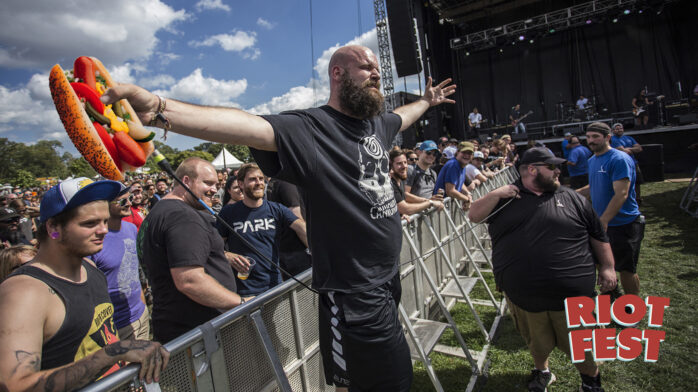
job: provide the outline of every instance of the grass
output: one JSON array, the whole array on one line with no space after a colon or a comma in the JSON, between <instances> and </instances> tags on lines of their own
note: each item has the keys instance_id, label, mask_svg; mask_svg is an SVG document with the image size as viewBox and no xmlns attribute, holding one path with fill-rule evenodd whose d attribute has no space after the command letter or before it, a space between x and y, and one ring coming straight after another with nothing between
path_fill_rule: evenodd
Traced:
<instances>
[{"instance_id":1,"label":"grass","mask_svg":"<svg viewBox=\"0 0 698 392\"><path fill-rule=\"evenodd\" d=\"M659 359L656 363L645 363L641 357L630 362L612 361L600 365L604 387L607 392L649 392L698 391L698 326L698 300L698 220L687 215L677 207L688 183L657 182L642 185L644 205L640 208L648 220L638 268L641 284L641 297L658 296L671 298L671 306L666 310L663 329L666 333L666 339L661 345ZM488 356L490 364L487 378L481 377L478 383L479 390L484 392L503 391L525 391L530 371L534 366L526 346L507 313L500 324L496 341L490 348ZM432 352L430 357L445 391L464 391L471 375L470 368L465 360ZM558 350L554 350L550 358L550 366L558 380L547 390L552 391L577 391L580 384L579 375L567 357ZM485 341L477 329L469 308L463 304L457 304L451 311L470 349L479 350ZM416 362L412 391L430 391L435 390L422 363ZM482 318L488 326L495 314L492 308L478 307ZM439 343L457 346L453 333L448 330ZM480 290L474 297L485 298L484 290ZM646 329L646 317L637 328Z\"/></svg>"}]
</instances>

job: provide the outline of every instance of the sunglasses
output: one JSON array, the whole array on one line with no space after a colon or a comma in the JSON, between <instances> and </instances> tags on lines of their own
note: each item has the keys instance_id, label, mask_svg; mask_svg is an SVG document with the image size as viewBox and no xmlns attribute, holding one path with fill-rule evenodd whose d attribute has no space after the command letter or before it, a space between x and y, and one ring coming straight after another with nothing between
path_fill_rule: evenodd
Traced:
<instances>
[{"instance_id":1,"label":"sunglasses","mask_svg":"<svg viewBox=\"0 0 698 392\"><path fill-rule=\"evenodd\" d=\"M129 197L117 201L113 201L112 204L117 205L120 207L124 207L129 204L131 204L134 198L134 196L133 195L129 195Z\"/></svg>"},{"instance_id":2,"label":"sunglasses","mask_svg":"<svg viewBox=\"0 0 698 392\"><path fill-rule=\"evenodd\" d=\"M436 151L438 150L430 150L425 153L428 155L433 155L435 156L437 152Z\"/></svg>"},{"instance_id":3,"label":"sunglasses","mask_svg":"<svg viewBox=\"0 0 698 392\"><path fill-rule=\"evenodd\" d=\"M415 162L419 159L415 158L408 158L407 160L410 162Z\"/></svg>"},{"instance_id":4,"label":"sunglasses","mask_svg":"<svg viewBox=\"0 0 698 392\"><path fill-rule=\"evenodd\" d=\"M0 221L0 223L10 224L11 223L18 223L20 221L20 217L14 217L16 218L12 218Z\"/></svg>"},{"instance_id":5,"label":"sunglasses","mask_svg":"<svg viewBox=\"0 0 698 392\"><path fill-rule=\"evenodd\" d=\"M550 170L553 171L561 167L559 166L561 165L553 164L541 163L539 164L532 164L533 166L537 166L546 167Z\"/></svg>"}]
</instances>

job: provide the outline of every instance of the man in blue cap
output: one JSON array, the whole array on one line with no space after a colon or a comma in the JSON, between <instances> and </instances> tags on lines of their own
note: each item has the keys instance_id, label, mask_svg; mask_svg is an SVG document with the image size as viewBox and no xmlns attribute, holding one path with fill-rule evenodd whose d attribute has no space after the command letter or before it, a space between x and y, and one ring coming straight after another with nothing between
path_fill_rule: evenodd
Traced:
<instances>
[{"instance_id":1,"label":"man in blue cap","mask_svg":"<svg viewBox=\"0 0 698 392\"><path fill-rule=\"evenodd\" d=\"M104 275L86 257L102 250L109 215L108 202L116 197L122 185L114 181L93 181L84 177L65 181L47 191L41 203L40 211L41 223L38 229L39 252L34 259L18 269L0 285L0 381L0 390L75 390L116 369L125 361L141 363L140 378L150 382L159 379L160 372L167 364L169 353L157 343L137 340L119 341L113 319L114 309L110 300Z\"/></svg>"},{"instance_id":2,"label":"man in blue cap","mask_svg":"<svg viewBox=\"0 0 698 392\"><path fill-rule=\"evenodd\" d=\"M434 187L438 174L431 168L439 151L435 142L431 140L425 140L419 147L420 154L416 165L408 167L407 179L405 183L405 191L414 195L428 199L432 198Z\"/></svg>"}]
</instances>

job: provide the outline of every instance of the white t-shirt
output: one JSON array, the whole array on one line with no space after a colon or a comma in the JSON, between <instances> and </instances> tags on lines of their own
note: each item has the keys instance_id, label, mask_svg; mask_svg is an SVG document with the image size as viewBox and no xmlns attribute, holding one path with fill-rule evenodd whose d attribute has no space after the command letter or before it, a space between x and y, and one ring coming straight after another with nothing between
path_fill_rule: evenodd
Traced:
<instances>
[{"instance_id":1,"label":"white t-shirt","mask_svg":"<svg viewBox=\"0 0 698 392\"><path fill-rule=\"evenodd\" d=\"M468 164L466 167L466 176L472 183L472 180L476 178L481 172L477 167L472 164Z\"/></svg>"},{"instance_id":2,"label":"white t-shirt","mask_svg":"<svg viewBox=\"0 0 698 392\"><path fill-rule=\"evenodd\" d=\"M479 128L482 117L480 113L475 113L471 112L468 117L469 120L474 126Z\"/></svg>"}]
</instances>

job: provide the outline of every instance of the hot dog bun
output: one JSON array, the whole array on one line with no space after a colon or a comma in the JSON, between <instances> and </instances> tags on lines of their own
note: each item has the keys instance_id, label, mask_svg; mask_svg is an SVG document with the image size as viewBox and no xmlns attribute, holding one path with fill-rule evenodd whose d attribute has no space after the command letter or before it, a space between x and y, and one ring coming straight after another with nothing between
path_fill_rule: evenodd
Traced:
<instances>
[{"instance_id":1,"label":"hot dog bun","mask_svg":"<svg viewBox=\"0 0 698 392\"><path fill-rule=\"evenodd\" d=\"M98 173L106 178L117 181L123 180L123 175L109 154L81 103L66 77L64 71L57 63L50 71L49 82L50 91L59 116L71 140L77 149L87 161Z\"/></svg>"}]
</instances>

